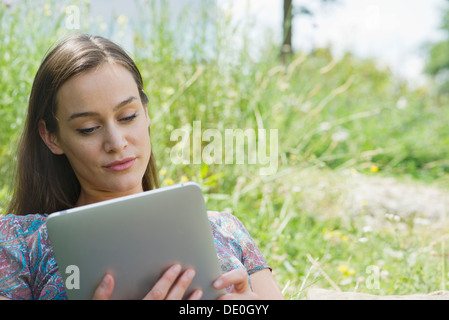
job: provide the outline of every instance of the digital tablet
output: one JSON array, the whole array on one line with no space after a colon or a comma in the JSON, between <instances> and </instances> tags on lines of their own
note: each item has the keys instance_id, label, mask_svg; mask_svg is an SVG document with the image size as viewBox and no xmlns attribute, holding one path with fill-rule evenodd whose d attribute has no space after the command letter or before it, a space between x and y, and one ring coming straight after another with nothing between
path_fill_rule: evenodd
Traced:
<instances>
[{"instance_id":1,"label":"digital tablet","mask_svg":"<svg viewBox=\"0 0 449 320\"><path fill-rule=\"evenodd\" d=\"M194 267L196 275L186 293L185 298L197 288L203 289L203 299L214 299L223 294L224 290L217 290L212 287L212 282L222 274L218 260L211 229L201 188L196 182L186 183L144 192L71 209L51 214L47 219L48 236L53 247L55 256L69 299L91 299L106 272L110 272L114 277L115 283L114 292L111 299L142 299L150 290L166 269L175 263L179 263L185 268Z\"/></svg>"}]
</instances>

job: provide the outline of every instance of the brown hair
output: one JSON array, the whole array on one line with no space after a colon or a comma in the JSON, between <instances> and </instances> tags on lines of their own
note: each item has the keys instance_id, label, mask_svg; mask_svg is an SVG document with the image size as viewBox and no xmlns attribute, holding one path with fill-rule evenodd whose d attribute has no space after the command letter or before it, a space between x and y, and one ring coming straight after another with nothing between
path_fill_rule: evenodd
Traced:
<instances>
[{"instance_id":1,"label":"brown hair","mask_svg":"<svg viewBox=\"0 0 449 320\"><path fill-rule=\"evenodd\" d=\"M52 133L58 133L58 126L56 118L57 104L56 96L60 87L70 78L97 67L106 62L118 63L131 72L137 85L142 103L146 108L148 101L143 89L143 83L141 75L135 63L121 47L107 39L101 37L82 34L76 34L66 38L50 51L43 61L35 77L30 96L27 116L24 129L18 146L14 193L7 212L22 215L36 213L51 213L73 207L78 199L80 192L80 184L66 156L53 154L41 139L38 129L40 120L44 120L48 131ZM159 187L155 158L152 151L142 182L143 190L150 190Z\"/></svg>"}]
</instances>

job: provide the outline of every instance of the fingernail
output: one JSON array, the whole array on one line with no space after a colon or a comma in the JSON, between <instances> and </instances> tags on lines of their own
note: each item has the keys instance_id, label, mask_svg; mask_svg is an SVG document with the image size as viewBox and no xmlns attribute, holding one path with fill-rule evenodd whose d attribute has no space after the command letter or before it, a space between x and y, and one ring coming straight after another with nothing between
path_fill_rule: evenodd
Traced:
<instances>
[{"instance_id":1,"label":"fingernail","mask_svg":"<svg viewBox=\"0 0 449 320\"><path fill-rule=\"evenodd\" d=\"M198 300L202 297L203 293L201 290L197 290L194 294L194 299L198 299Z\"/></svg>"},{"instance_id":2,"label":"fingernail","mask_svg":"<svg viewBox=\"0 0 449 320\"><path fill-rule=\"evenodd\" d=\"M101 285L106 288L110 286L111 281L110 276L106 275L103 279Z\"/></svg>"},{"instance_id":3,"label":"fingernail","mask_svg":"<svg viewBox=\"0 0 449 320\"><path fill-rule=\"evenodd\" d=\"M195 271L192 269L191 269L187 271L186 276L188 280L189 280L193 279L195 275Z\"/></svg>"},{"instance_id":4,"label":"fingernail","mask_svg":"<svg viewBox=\"0 0 449 320\"><path fill-rule=\"evenodd\" d=\"M171 269L171 272L174 274L176 274L180 272L181 270L181 266L179 264L175 264Z\"/></svg>"},{"instance_id":5,"label":"fingernail","mask_svg":"<svg viewBox=\"0 0 449 320\"><path fill-rule=\"evenodd\" d=\"M215 281L213 285L214 285L215 288L218 288L222 286L223 282L222 280L218 280L216 281Z\"/></svg>"}]
</instances>

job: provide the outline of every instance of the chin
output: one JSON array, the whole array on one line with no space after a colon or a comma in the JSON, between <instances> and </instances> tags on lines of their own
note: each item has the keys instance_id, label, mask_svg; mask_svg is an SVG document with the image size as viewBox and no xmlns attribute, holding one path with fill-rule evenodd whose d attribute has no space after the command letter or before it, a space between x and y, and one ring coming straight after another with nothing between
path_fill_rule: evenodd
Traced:
<instances>
[{"instance_id":1,"label":"chin","mask_svg":"<svg viewBox=\"0 0 449 320\"><path fill-rule=\"evenodd\" d=\"M142 186L142 179L139 179L139 181L118 181L112 185L110 185L107 189L114 193L131 194L137 193L143 191Z\"/></svg>"}]
</instances>

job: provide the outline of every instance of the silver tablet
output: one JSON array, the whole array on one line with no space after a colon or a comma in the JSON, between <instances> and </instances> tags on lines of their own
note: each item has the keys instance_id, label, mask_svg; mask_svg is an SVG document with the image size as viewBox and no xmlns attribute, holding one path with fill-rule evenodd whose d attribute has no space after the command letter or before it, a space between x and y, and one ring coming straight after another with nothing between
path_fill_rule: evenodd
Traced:
<instances>
[{"instance_id":1,"label":"silver tablet","mask_svg":"<svg viewBox=\"0 0 449 320\"><path fill-rule=\"evenodd\" d=\"M50 214L46 222L50 241L54 249L55 257L66 288L69 299L91 299L96 289L106 272L111 272L115 279L115 287L112 299L142 299L150 290L166 269L177 261L184 267L194 267L196 275L185 295L188 296L195 288L203 289L203 299L214 299L225 292L213 289L212 282L221 275L221 269L219 264L204 200L200 186L192 181L188 183L167 187Z\"/></svg>"}]
</instances>

